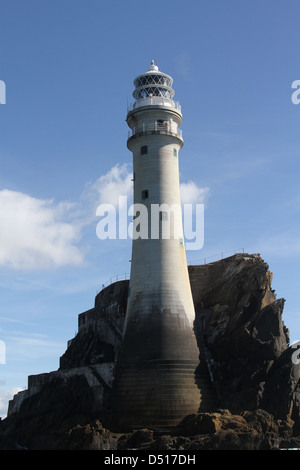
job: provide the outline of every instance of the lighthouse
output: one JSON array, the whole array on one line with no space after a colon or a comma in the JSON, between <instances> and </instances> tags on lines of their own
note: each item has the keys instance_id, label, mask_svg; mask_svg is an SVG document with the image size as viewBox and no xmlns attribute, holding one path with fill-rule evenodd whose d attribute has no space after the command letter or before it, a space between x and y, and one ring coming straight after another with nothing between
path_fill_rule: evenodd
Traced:
<instances>
[{"instance_id":1,"label":"lighthouse","mask_svg":"<svg viewBox=\"0 0 300 470\"><path fill-rule=\"evenodd\" d=\"M130 128L127 145L133 156L133 188L134 202L131 268L126 317L122 346L115 373L112 398L112 406L119 425L128 428L150 427L160 428L177 426L186 415L200 411L201 395L197 382L196 370L199 363L199 352L193 328L195 314L187 267L181 210L179 171L179 157L183 142L181 128L182 116L180 104L174 100L173 79L158 69L153 60L147 71L134 79L134 102L127 112L127 123Z\"/></svg>"}]
</instances>

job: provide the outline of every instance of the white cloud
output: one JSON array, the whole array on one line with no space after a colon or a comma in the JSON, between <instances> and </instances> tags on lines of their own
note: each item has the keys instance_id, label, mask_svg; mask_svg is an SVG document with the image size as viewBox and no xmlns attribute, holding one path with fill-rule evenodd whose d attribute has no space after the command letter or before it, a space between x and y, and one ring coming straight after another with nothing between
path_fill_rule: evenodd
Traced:
<instances>
[{"instance_id":1,"label":"white cloud","mask_svg":"<svg viewBox=\"0 0 300 470\"><path fill-rule=\"evenodd\" d=\"M132 181L133 175L127 164L122 165L117 165L112 168L106 174L101 176L98 180L87 188L86 193L90 197L92 196L97 204L112 204L118 207L119 201L119 196L127 196L128 200L132 197ZM182 204L189 203L203 203L209 192L209 188L205 187L205 188L198 187L192 180L187 183L180 183L181 200Z\"/></svg>"},{"instance_id":2,"label":"white cloud","mask_svg":"<svg viewBox=\"0 0 300 470\"><path fill-rule=\"evenodd\" d=\"M114 166L105 174L101 176L94 182L89 184L82 193L80 200L76 203L62 202L56 203L52 200L39 199L23 193L5 189L0 191L0 267L22 270L46 269L67 266L81 266L84 261L83 249L78 246L84 228L96 222L96 208L101 204L112 204L118 207L120 196L127 196L128 207L132 204L132 171L128 164ZM192 181L181 184L181 204L192 203L203 203L209 192L209 188L200 188Z\"/></svg>"},{"instance_id":3,"label":"white cloud","mask_svg":"<svg viewBox=\"0 0 300 470\"><path fill-rule=\"evenodd\" d=\"M117 207L119 203L119 196L127 196L128 200L132 197L133 184L132 181L133 175L126 163L122 165L116 165L110 169L107 173L101 176L93 183L88 185L83 194L83 198L93 200L93 205L97 206L100 204L111 204Z\"/></svg>"},{"instance_id":4,"label":"white cloud","mask_svg":"<svg viewBox=\"0 0 300 470\"><path fill-rule=\"evenodd\" d=\"M207 187L202 188L197 186L193 181L189 181L188 183L181 183L180 185L181 201L182 204L194 204L198 203L199 204L204 203L205 200L208 196L209 192L209 188Z\"/></svg>"},{"instance_id":5,"label":"white cloud","mask_svg":"<svg viewBox=\"0 0 300 470\"><path fill-rule=\"evenodd\" d=\"M24 389L20 388L14 388L10 390L0 390L0 417L5 418L7 414L8 408L8 404L9 400L11 400L15 394Z\"/></svg>"},{"instance_id":6,"label":"white cloud","mask_svg":"<svg viewBox=\"0 0 300 470\"><path fill-rule=\"evenodd\" d=\"M53 201L38 199L22 193L3 189L0 193L0 266L15 269L35 269L61 266L66 265L77 265L83 262L83 256L75 244L79 241L80 231L76 224L71 222L66 222L70 216L72 205L68 203L60 203L55 205Z\"/></svg>"}]
</instances>

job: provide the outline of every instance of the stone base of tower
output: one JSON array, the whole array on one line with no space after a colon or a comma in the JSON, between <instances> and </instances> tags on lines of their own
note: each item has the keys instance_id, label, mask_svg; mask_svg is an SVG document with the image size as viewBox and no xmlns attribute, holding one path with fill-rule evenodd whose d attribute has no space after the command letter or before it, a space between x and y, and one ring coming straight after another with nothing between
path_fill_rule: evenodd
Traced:
<instances>
[{"instance_id":1,"label":"stone base of tower","mask_svg":"<svg viewBox=\"0 0 300 470\"><path fill-rule=\"evenodd\" d=\"M117 365L112 396L112 405L115 423L119 427L123 429L135 429L144 427L156 429L175 427L188 415L199 412L201 400L201 394L197 382L197 370L199 363L199 352L194 334L188 322L183 315L175 315L169 312L152 311L152 314L135 323L133 318L127 326L124 338L119 361Z\"/></svg>"}]
</instances>

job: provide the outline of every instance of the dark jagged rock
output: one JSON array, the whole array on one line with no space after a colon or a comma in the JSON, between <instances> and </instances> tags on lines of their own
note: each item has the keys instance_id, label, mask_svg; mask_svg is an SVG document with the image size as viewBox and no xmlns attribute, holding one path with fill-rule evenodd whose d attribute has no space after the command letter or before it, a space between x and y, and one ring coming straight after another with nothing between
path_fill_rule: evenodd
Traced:
<instances>
[{"instance_id":1,"label":"dark jagged rock","mask_svg":"<svg viewBox=\"0 0 300 470\"><path fill-rule=\"evenodd\" d=\"M294 351L295 350L290 347L279 356L277 360L273 362L266 376L264 390L261 401L261 405L275 415L284 419L288 414L295 422L295 432L300 430L300 421L299 417L300 401L300 364L294 364L291 358Z\"/></svg>"},{"instance_id":2,"label":"dark jagged rock","mask_svg":"<svg viewBox=\"0 0 300 470\"><path fill-rule=\"evenodd\" d=\"M282 314L284 306L284 299L276 300L275 294L271 287L272 274L259 255L238 255L212 264L206 269L201 266L191 267L190 274L196 309L196 317L195 328L198 336L205 345L205 354L219 402L219 406L227 408L236 413L246 410L254 410L258 408L264 408L280 418L290 412L293 401L299 411L299 398L294 394L299 378L300 366L292 364L290 348L288 350L289 334L282 320ZM271 396L269 388L280 390L276 398ZM285 368L289 371L284 380L280 376ZM280 400L281 413L276 400Z\"/></svg>"},{"instance_id":3,"label":"dark jagged rock","mask_svg":"<svg viewBox=\"0 0 300 470\"><path fill-rule=\"evenodd\" d=\"M289 333L282 320L284 299L277 299L271 287L272 276L267 265L259 255L238 254L232 257L202 266L189 266L189 272L196 313L195 328L200 354L199 372L202 403L198 413L186 417L178 428L158 433L152 429L143 429L121 432L115 427L114 417L110 412L110 398L114 367L119 354L125 317L128 281L116 283L104 289L96 296L94 308L79 315L79 331L60 360L59 371L28 377L28 390L17 394L10 404L8 417L0 422L0 449L77 449L102 450L111 449L180 450L225 449L273 449L300 446L300 365L291 361L295 350L289 346Z\"/></svg>"},{"instance_id":4,"label":"dark jagged rock","mask_svg":"<svg viewBox=\"0 0 300 470\"><path fill-rule=\"evenodd\" d=\"M57 379L45 385L40 392L23 400L20 412L13 414L0 423L0 449L17 449L21 447L28 449L43 449L48 450L60 448L62 436L78 423L87 424L92 415L93 404L94 400L92 391L83 375L70 378L67 382L61 379Z\"/></svg>"},{"instance_id":5,"label":"dark jagged rock","mask_svg":"<svg viewBox=\"0 0 300 470\"><path fill-rule=\"evenodd\" d=\"M2 448L10 449L21 448L42 450L46 449L67 450L116 450L120 451L139 450L149 451L156 450L175 451L190 450L267 450L283 448L290 446L300 447L300 437L292 436L292 421L277 421L269 414L261 409L254 412L245 412L241 415L233 415L227 410L220 410L214 413L201 413L189 416L182 422L180 433L166 434L158 434L148 429L138 430L127 434L115 433L105 428L99 420L95 419L86 424L83 420L80 424L73 425L71 418L61 421L55 426L45 419L31 421L33 428L28 428L28 438L24 440L25 426L19 433L15 441L6 441L6 447L2 444ZM76 421L75 416L72 421Z\"/></svg>"},{"instance_id":6,"label":"dark jagged rock","mask_svg":"<svg viewBox=\"0 0 300 470\"><path fill-rule=\"evenodd\" d=\"M77 367L87 366L94 364L113 362L115 359L115 350L112 344L105 342L100 339L99 335L95 334L95 328L89 327L82 331L80 330L64 354L60 359L60 369L65 370L71 369Z\"/></svg>"}]
</instances>

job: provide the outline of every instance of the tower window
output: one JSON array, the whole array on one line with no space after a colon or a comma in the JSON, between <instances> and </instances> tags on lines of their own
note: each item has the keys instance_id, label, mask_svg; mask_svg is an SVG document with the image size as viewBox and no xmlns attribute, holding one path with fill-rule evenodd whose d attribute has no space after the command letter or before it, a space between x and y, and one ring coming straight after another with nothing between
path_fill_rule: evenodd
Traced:
<instances>
[{"instance_id":1,"label":"tower window","mask_svg":"<svg viewBox=\"0 0 300 470\"><path fill-rule=\"evenodd\" d=\"M142 193L142 200L148 199L149 197L149 190L143 190Z\"/></svg>"},{"instance_id":2,"label":"tower window","mask_svg":"<svg viewBox=\"0 0 300 470\"><path fill-rule=\"evenodd\" d=\"M148 148L145 144L145 146L142 146L140 150L140 154L143 155L147 155L148 153Z\"/></svg>"},{"instance_id":3,"label":"tower window","mask_svg":"<svg viewBox=\"0 0 300 470\"><path fill-rule=\"evenodd\" d=\"M176 148L173 148L173 156L176 157L178 156L178 153Z\"/></svg>"}]
</instances>

